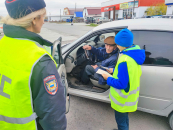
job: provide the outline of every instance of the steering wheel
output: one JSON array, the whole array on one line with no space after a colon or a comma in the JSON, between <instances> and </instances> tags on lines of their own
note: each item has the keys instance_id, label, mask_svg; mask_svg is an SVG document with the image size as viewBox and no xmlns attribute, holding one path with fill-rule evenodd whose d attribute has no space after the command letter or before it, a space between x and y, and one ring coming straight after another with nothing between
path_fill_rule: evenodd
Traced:
<instances>
[{"instance_id":1,"label":"steering wheel","mask_svg":"<svg viewBox=\"0 0 173 130\"><path fill-rule=\"evenodd\" d=\"M85 51L84 49L87 60L90 60L88 61L94 64L95 63L92 59L92 56L90 51L86 50ZM95 56L95 62L97 59L96 54Z\"/></svg>"}]
</instances>

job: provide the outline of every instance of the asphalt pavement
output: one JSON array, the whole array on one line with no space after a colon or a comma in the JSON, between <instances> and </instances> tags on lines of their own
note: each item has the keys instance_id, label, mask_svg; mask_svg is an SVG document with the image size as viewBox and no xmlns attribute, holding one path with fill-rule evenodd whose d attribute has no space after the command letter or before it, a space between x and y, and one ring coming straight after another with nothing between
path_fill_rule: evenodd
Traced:
<instances>
[{"instance_id":1,"label":"asphalt pavement","mask_svg":"<svg viewBox=\"0 0 173 130\"><path fill-rule=\"evenodd\" d=\"M88 99L82 98L81 97L71 96L70 105L70 110L68 114L66 115L67 117L67 130L110 130L117 129L117 127L114 116L114 112L110 105L110 104ZM80 24L74 24L72 27L69 23L63 24L49 23L45 23L42 30L43 31L39 34L44 38L53 42L55 40L60 36L62 37L63 43L64 44L71 42L72 42L92 29L94 27L89 27L82 23ZM171 130L169 126L168 119L165 117L163 117L139 111L135 111L137 112L131 113L129 114L130 124L130 130ZM0 34L0 39L2 38L3 34Z\"/></svg>"}]
</instances>

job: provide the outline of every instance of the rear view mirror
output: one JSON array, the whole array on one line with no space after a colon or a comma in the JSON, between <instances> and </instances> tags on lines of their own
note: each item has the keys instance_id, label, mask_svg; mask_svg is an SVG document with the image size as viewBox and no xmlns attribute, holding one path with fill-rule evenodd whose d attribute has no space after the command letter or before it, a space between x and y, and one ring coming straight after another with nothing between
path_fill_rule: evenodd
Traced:
<instances>
[{"instance_id":1,"label":"rear view mirror","mask_svg":"<svg viewBox=\"0 0 173 130\"><path fill-rule=\"evenodd\" d=\"M102 35L99 37L100 41L104 41L105 39L105 35Z\"/></svg>"}]
</instances>

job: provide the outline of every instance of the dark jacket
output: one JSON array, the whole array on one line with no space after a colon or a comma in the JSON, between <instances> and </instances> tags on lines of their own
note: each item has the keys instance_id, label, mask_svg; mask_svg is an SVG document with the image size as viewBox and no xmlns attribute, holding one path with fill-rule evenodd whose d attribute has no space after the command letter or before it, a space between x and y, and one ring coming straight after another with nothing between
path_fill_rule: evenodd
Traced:
<instances>
[{"instance_id":1,"label":"dark jacket","mask_svg":"<svg viewBox=\"0 0 173 130\"><path fill-rule=\"evenodd\" d=\"M65 130L66 128L66 114L65 116L66 108L66 104L64 92L64 88L61 82L61 79L58 73L55 65L51 58L47 55L42 58L39 61L35 66L33 70L33 72L31 76L31 87L32 95L34 110L39 118L36 119L37 123L38 130ZM4 29L4 33L7 37L16 38L24 38L30 40L35 41L41 45L53 46L52 45L52 43L44 39L38 35L34 33L28 31L23 28L15 26L7 25L4 24L3 29ZM44 85L44 81L43 80L50 75L54 75L56 78L58 85L58 90L56 94L54 95L49 94L46 90Z\"/></svg>"},{"instance_id":2,"label":"dark jacket","mask_svg":"<svg viewBox=\"0 0 173 130\"><path fill-rule=\"evenodd\" d=\"M115 68L115 66L117 59L118 52L118 48L111 53L109 55L106 51L106 48L100 49L98 49L92 46L91 53L95 54L97 57L102 57L104 59L101 63L102 66L105 67L111 68ZM99 80L99 84L104 85L108 82L100 75ZM99 69L103 69L99 67L98 67L94 70L97 71Z\"/></svg>"}]
</instances>

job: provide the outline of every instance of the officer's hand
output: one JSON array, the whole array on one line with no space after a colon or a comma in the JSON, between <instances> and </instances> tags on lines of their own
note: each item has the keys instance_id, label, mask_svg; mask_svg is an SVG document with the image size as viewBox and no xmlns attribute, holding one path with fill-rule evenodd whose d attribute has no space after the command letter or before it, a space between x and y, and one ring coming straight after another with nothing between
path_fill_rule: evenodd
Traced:
<instances>
[{"instance_id":1,"label":"officer's hand","mask_svg":"<svg viewBox=\"0 0 173 130\"><path fill-rule=\"evenodd\" d=\"M83 46L83 49L86 50L91 50L93 48L91 46L87 45Z\"/></svg>"},{"instance_id":2,"label":"officer's hand","mask_svg":"<svg viewBox=\"0 0 173 130\"><path fill-rule=\"evenodd\" d=\"M108 80L106 79L110 76L108 74L104 73L102 75L105 80Z\"/></svg>"},{"instance_id":3,"label":"officer's hand","mask_svg":"<svg viewBox=\"0 0 173 130\"><path fill-rule=\"evenodd\" d=\"M108 73L112 74L113 72L113 68L109 68L109 70L106 69Z\"/></svg>"}]
</instances>

